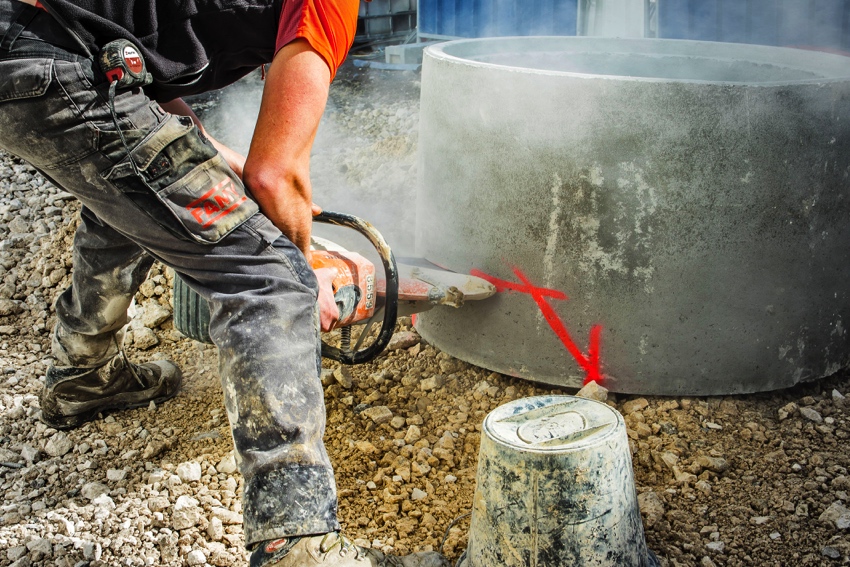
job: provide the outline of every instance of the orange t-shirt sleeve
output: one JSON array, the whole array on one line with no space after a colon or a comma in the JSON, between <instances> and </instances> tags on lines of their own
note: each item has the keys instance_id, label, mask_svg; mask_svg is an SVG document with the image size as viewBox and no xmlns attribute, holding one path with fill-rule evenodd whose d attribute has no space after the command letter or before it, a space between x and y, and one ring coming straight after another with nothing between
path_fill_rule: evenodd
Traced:
<instances>
[{"instance_id":1,"label":"orange t-shirt sleeve","mask_svg":"<svg viewBox=\"0 0 850 567\"><path fill-rule=\"evenodd\" d=\"M279 51L285 45L298 38L304 38L311 46L326 62L331 72L331 80L335 75L337 70L346 57L355 37L359 7L359 0L285 0L278 29L275 52Z\"/></svg>"}]
</instances>

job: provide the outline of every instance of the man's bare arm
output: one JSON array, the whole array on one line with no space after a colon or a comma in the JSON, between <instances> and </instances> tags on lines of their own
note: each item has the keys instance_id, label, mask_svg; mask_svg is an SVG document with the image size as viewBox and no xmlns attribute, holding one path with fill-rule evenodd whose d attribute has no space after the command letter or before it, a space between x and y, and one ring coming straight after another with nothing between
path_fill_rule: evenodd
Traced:
<instances>
[{"instance_id":1,"label":"man's bare arm","mask_svg":"<svg viewBox=\"0 0 850 567\"><path fill-rule=\"evenodd\" d=\"M327 101L330 79L330 71L325 61L301 38L288 44L279 51L268 70L259 116L245 165L243 179L259 204L262 211L287 237L307 255L309 250L312 221L312 190L309 165L311 148Z\"/></svg>"}]
</instances>

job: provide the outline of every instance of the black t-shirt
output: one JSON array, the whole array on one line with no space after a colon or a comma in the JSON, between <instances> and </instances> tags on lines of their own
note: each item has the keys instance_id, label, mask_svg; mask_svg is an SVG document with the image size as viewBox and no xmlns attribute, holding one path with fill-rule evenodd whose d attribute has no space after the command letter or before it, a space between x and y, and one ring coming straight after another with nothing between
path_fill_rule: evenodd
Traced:
<instances>
[{"instance_id":1,"label":"black t-shirt","mask_svg":"<svg viewBox=\"0 0 850 567\"><path fill-rule=\"evenodd\" d=\"M283 0L41 0L44 7L87 45L92 53L97 54L102 46L115 39L122 38L132 41L139 48L155 82L145 89L148 95L162 102L223 87L237 80L259 66L272 61Z\"/></svg>"}]
</instances>

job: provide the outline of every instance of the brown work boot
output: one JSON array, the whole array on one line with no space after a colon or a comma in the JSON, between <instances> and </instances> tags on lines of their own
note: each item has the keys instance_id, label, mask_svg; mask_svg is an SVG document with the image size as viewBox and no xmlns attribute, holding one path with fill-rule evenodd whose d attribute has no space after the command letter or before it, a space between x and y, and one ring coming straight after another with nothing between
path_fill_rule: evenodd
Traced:
<instances>
[{"instance_id":1,"label":"brown work boot","mask_svg":"<svg viewBox=\"0 0 850 567\"><path fill-rule=\"evenodd\" d=\"M250 567L428 567L451 567L448 561L439 553L431 552L416 553L402 557L388 556L376 550L360 548L336 531L327 534L309 537L287 538L265 542L252 553L250 560Z\"/></svg>"},{"instance_id":2,"label":"brown work boot","mask_svg":"<svg viewBox=\"0 0 850 567\"><path fill-rule=\"evenodd\" d=\"M159 402L169 399L178 392L182 379L182 373L176 365L169 361L163 360L138 365L128 362L123 353L119 353L107 363L96 368L52 367L48 369L45 386L40 394L41 421L56 429L74 428L108 410L119 410L145 406L152 401Z\"/></svg>"}]
</instances>

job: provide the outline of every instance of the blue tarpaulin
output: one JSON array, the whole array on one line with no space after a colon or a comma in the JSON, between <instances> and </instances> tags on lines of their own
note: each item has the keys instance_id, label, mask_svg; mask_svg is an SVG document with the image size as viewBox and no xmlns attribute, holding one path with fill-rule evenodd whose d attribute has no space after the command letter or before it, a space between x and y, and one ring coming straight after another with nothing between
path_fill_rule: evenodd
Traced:
<instances>
[{"instance_id":1,"label":"blue tarpaulin","mask_svg":"<svg viewBox=\"0 0 850 567\"><path fill-rule=\"evenodd\" d=\"M546 35L576 35L577 27L577 0L419 0L418 11L419 34L423 36L475 37Z\"/></svg>"},{"instance_id":2,"label":"blue tarpaulin","mask_svg":"<svg viewBox=\"0 0 850 567\"><path fill-rule=\"evenodd\" d=\"M850 0L658 0L658 36L664 38L704 40L797 47L814 47L850 51Z\"/></svg>"}]
</instances>

